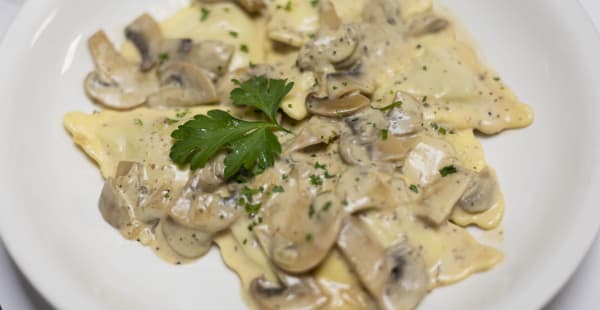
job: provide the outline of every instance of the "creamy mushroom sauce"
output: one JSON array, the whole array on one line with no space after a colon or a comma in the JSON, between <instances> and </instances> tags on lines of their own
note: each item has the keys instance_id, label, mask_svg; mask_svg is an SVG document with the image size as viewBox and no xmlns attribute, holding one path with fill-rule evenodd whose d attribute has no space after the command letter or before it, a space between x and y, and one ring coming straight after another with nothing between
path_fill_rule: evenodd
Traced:
<instances>
[{"instance_id":1,"label":"creamy mushroom sauce","mask_svg":"<svg viewBox=\"0 0 600 310\"><path fill-rule=\"evenodd\" d=\"M216 1L195 2L159 24L150 15L142 15L126 28L127 40L118 52L102 31L92 36L89 43L97 67L85 81L87 94L106 109L89 114L76 112L66 114L64 124L78 145L97 162L106 181L100 200L101 215L126 238L151 247L160 256L174 264L193 262L204 255L216 242L226 264L240 276L244 301L254 309L412 309L434 288L459 281L472 274L492 268L502 260L502 253L475 240L465 227L474 225L486 231L499 227L505 207L494 170L487 165L474 130L488 135L531 124L533 112L519 101L495 73L481 63L474 50L449 14L434 8L429 0L326 1L274 0L269 3L239 0L235 3ZM253 75L291 79L296 85L282 103L282 121L293 134L277 133L284 149L274 167L245 184L223 181L222 155L215 158L204 168L193 172L172 164L168 154L172 143L170 132L193 116L220 107L240 117L252 118L252 113L230 105L231 78L245 79ZM242 202L261 203L259 214L246 214Z\"/></svg>"}]
</instances>

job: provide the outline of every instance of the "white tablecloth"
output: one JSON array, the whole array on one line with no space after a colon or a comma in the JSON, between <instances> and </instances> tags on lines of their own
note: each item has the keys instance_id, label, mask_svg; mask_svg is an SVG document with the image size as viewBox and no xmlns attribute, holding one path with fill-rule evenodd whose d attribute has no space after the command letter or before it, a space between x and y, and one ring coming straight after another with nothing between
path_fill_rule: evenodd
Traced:
<instances>
[{"instance_id":1,"label":"white tablecloth","mask_svg":"<svg viewBox=\"0 0 600 310\"><path fill-rule=\"evenodd\" d=\"M600 309L600 239L599 237L594 246L576 273L566 286L554 299L545 310L588 310ZM23 277L9 257L0 240L0 308L6 310L51 310L52 308L28 282ZM21 5L24 0L0 0L0 40ZM600 30L600 0L580 0L592 17L598 29ZM600 51L597 52L600 58Z\"/></svg>"}]
</instances>

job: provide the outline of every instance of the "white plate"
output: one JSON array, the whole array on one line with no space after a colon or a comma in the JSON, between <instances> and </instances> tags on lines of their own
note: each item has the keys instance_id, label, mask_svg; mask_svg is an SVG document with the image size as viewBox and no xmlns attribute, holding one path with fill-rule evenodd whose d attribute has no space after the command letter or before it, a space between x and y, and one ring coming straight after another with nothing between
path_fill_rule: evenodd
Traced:
<instances>
[{"instance_id":1,"label":"white plate","mask_svg":"<svg viewBox=\"0 0 600 310\"><path fill-rule=\"evenodd\" d=\"M62 126L62 115L69 110L93 111L93 107L82 92L82 79L92 66L85 43L87 36L102 26L112 34L120 34L124 25L146 9L162 18L187 1L143 0L28 0L0 50L0 140L2 144L0 178L0 227L3 239L19 266L39 290L59 309L243 309L237 278L223 266L216 250L197 263L181 267L170 266L157 258L147 249L125 240L103 221L97 209L97 199L102 183L98 170L73 144ZM541 307L563 284L584 255L600 225L599 193L600 181L600 123L596 120L600 115L600 44L591 25L576 1L552 0L510 0L496 1L444 0L444 4L460 16L474 34L487 60L523 100L532 104L536 112L536 123L528 130L508 132L484 142L489 161L497 168L508 205L505 221L505 262L493 271L475 276L460 284L435 291L424 303L421 309L533 309Z\"/></svg>"}]
</instances>

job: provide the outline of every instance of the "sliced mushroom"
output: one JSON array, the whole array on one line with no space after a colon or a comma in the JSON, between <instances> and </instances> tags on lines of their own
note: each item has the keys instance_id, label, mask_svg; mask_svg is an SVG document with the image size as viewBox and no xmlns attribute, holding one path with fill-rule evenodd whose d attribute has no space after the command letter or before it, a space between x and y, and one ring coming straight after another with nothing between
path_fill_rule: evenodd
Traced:
<instances>
[{"instance_id":1,"label":"sliced mushroom","mask_svg":"<svg viewBox=\"0 0 600 310\"><path fill-rule=\"evenodd\" d=\"M452 165L456 163L455 150L448 142L442 140L428 137L421 137L419 141L416 145L410 152L404 161L403 170L404 175L414 184L425 187L440 178L440 170L445 167Z\"/></svg>"},{"instance_id":2,"label":"sliced mushroom","mask_svg":"<svg viewBox=\"0 0 600 310\"><path fill-rule=\"evenodd\" d=\"M282 309L299 310L310 310L322 308L328 301L327 297L313 279L308 277L300 278L293 278L288 276L282 284L269 281L262 277L256 279L251 282L250 289L251 295L261 309L268 310L278 310Z\"/></svg>"},{"instance_id":3,"label":"sliced mushroom","mask_svg":"<svg viewBox=\"0 0 600 310\"><path fill-rule=\"evenodd\" d=\"M183 226L177 223L168 217L160 221L159 225L158 232L163 234L166 242L173 251L185 258L192 259L202 257L210 250L212 243L212 235L208 233Z\"/></svg>"},{"instance_id":4,"label":"sliced mushroom","mask_svg":"<svg viewBox=\"0 0 600 310\"><path fill-rule=\"evenodd\" d=\"M195 172L190 178L179 195L173 200L168 209L169 215L178 223L194 229L203 231L207 233L217 233L229 227L240 215L242 211L236 204L236 197L224 192L212 192L223 180L221 176L216 176L210 165ZM222 173L221 169L218 173Z\"/></svg>"},{"instance_id":5,"label":"sliced mushroom","mask_svg":"<svg viewBox=\"0 0 600 310\"><path fill-rule=\"evenodd\" d=\"M148 105L155 107L174 107L187 106L216 103L218 100L217 92L211 80L205 71L189 63L183 62L173 62L161 72L161 89L155 94L148 98Z\"/></svg>"},{"instance_id":6,"label":"sliced mushroom","mask_svg":"<svg viewBox=\"0 0 600 310\"><path fill-rule=\"evenodd\" d=\"M131 202L127 200L125 196L118 188L113 177L106 180L100 196L99 205L100 211L105 221L115 228L119 230L131 224L134 218L133 209L134 207Z\"/></svg>"},{"instance_id":7,"label":"sliced mushroom","mask_svg":"<svg viewBox=\"0 0 600 310\"><path fill-rule=\"evenodd\" d=\"M309 119L301 128L298 135L287 143L284 148L286 154L287 154L302 150L311 146L322 144L329 144L335 140L339 135L341 131L341 127L339 123L328 118L315 116Z\"/></svg>"},{"instance_id":8,"label":"sliced mushroom","mask_svg":"<svg viewBox=\"0 0 600 310\"><path fill-rule=\"evenodd\" d=\"M485 212L498 203L501 196L498 182L493 169L486 167L473 178L468 187L456 205L469 213L478 213Z\"/></svg>"},{"instance_id":9,"label":"sliced mushroom","mask_svg":"<svg viewBox=\"0 0 600 310\"><path fill-rule=\"evenodd\" d=\"M161 42L163 38L163 34L159 24L148 14L143 14L132 22L132 23L125 28L125 37L134 43L142 58L142 62L140 66L142 71L147 71L153 68L159 58L160 48Z\"/></svg>"},{"instance_id":10,"label":"sliced mushroom","mask_svg":"<svg viewBox=\"0 0 600 310\"><path fill-rule=\"evenodd\" d=\"M434 34L440 32L444 30L449 26L449 22L445 19L434 15L426 15L415 18L411 21L408 27L408 33L410 36L417 37L429 34Z\"/></svg>"},{"instance_id":11,"label":"sliced mushroom","mask_svg":"<svg viewBox=\"0 0 600 310\"><path fill-rule=\"evenodd\" d=\"M310 168L303 165L297 165L292 171L284 185L285 191L272 197L264 206L263 223L255 227L254 231L263 249L274 264L287 272L296 273L305 272L315 267L326 257L337 238L343 215L340 199L331 193L326 193L315 197L311 191L313 187L310 183Z\"/></svg>"},{"instance_id":12,"label":"sliced mushroom","mask_svg":"<svg viewBox=\"0 0 600 310\"><path fill-rule=\"evenodd\" d=\"M415 214L426 221L435 225L440 225L445 223L457 203L471 182L473 178L471 174L462 170L455 173L440 178L436 181L423 189L423 197L417 204L415 210Z\"/></svg>"},{"instance_id":13,"label":"sliced mushroom","mask_svg":"<svg viewBox=\"0 0 600 310\"><path fill-rule=\"evenodd\" d=\"M92 36L89 40L89 46L96 65L96 70L90 73L85 79L84 86L87 95L96 101L108 107L118 109L129 109L144 104L149 96L157 91L159 87L158 80L154 74L146 74L139 72L138 67L134 64L130 63L116 50L103 31L99 31Z\"/></svg>"},{"instance_id":14,"label":"sliced mushroom","mask_svg":"<svg viewBox=\"0 0 600 310\"><path fill-rule=\"evenodd\" d=\"M328 73L332 72L337 68L348 68L355 64L362 55L362 50L358 48L358 37L357 30L351 25L346 25L336 30L328 31L324 31L315 39L311 42L303 46L298 55L297 62L297 66L302 70L310 70L316 72L323 72Z\"/></svg>"},{"instance_id":15,"label":"sliced mushroom","mask_svg":"<svg viewBox=\"0 0 600 310\"><path fill-rule=\"evenodd\" d=\"M312 114L329 117L345 117L353 114L370 105L370 100L366 97L358 92L354 92L346 96L335 99L320 99L310 95L307 101L307 108Z\"/></svg>"},{"instance_id":16,"label":"sliced mushroom","mask_svg":"<svg viewBox=\"0 0 600 310\"><path fill-rule=\"evenodd\" d=\"M166 180L150 180L148 177L148 172L143 164L132 162L119 162L115 178L108 178L103 188L99 202L99 206L101 213L106 221L114 227L120 230L135 222L148 223L155 221L163 217L166 213L167 201L164 196L169 189L164 186L169 182Z\"/></svg>"},{"instance_id":17,"label":"sliced mushroom","mask_svg":"<svg viewBox=\"0 0 600 310\"><path fill-rule=\"evenodd\" d=\"M174 61L182 61L190 63L205 70L213 81L227 72L234 52L234 46L215 40L208 40L194 43L191 39L164 39L160 45L159 51L163 58L162 63L163 67L168 65Z\"/></svg>"},{"instance_id":18,"label":"sliced mushroom","mask_svg":"<svg viewBox=\"0 0 600 310\"><path fill-rule=\"evenodd\" d=\"M389 117L390 122L388 130L391 135L398 136L403 136L416 133L423 128L423 104L411 95L401 92L397 92L392 104L397 106L390 111L388 118Z\"/></svg>"},{"instance_id":19,"label":"sliced mushroom","mask_svg":"<svg viewBox=\"0 0 600 310\"><path fill-rule=\"evenodd\" d=\"M359 69L348 71L340 71L328 74L326 78L328 93L328 99L333 100L338 99L342 96L357 92L368 96L373 94L375 88L373 80L365 73Z\"/></svg>"},{"instance_id":20,"label":"sliced mushroom","mask_svg":"<svg viewBox=\"0 0 600 310\"><path fill-rule=\"evenodd\" d=\"M340 178L336 186L336 195L344 200L344 211L350 213L354 213L374 208L382 208L396 206L389 187L380 174L372 169L364 167L351 167L342 173Z\"/></svg>"},{"instance_id":21,"label":"sliced mushroom","mask_svg":"<svg viewBox=\"0 0 600 310\"><path fill-rule=\"evenodd\" d=\"M423 257L414 248L404 241L386 249L377 242L358 219L352 217L345 220L337 244L367 290L376 299L380 309L392 310L401 309L414 309L427 293L428 278Z\"/></svg>"}]
</instances>

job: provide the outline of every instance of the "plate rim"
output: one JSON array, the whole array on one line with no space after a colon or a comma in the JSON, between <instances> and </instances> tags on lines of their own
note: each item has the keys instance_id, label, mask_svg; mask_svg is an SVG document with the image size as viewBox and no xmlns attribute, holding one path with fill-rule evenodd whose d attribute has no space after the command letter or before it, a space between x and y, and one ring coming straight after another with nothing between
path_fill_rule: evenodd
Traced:
<instances>
[{"instance_id":1,"label":"plate rim","mask_svg":"<svg viewBox=\"0 0 600 310\"><path fill-rule=\"evenodd\" d=\"M59 298L60 294L55 294L58 288L52 287L51 281L43 279L38 271L44 267L39 267L34 264L26 264L30 259L26 258L27 254L27 246L23 246L21 242L17 242L18 236L21 232L17 226L11 226L2 214L6 214L6 207L0 206L0 237L14 263L29 282L55 309L76 309L81 305L69 300L73 299ZM600 219L591 222L592 226L581 225L578 236L580 240L578 253L582 253L576 259L572 259L563 270L552 277L552 283L546 285L544 289L538 289L536 294L521 305L527 305L535 309L539 309L549 304L557 294L570 280L588 254L594 241L600 232ZM0 67L7 62L5 55L12 51L20 49L24 45L16 35L26 29L35 28L35 22L40 21L34 18L39 7L45 7L57 0L28 0L23 5L13 20L0 45ZM580 1L573 1L570 5L563 6L578 24L582 28L591 29L594 35L590 43L595 46L595 50L600 51L600 34L594 26L590 16L583 7ZM600 165L595 165L591 175L592 179L591 184L600 184ZM4 84L0 83L0 90L6 91ZM3 184L6 176L2 175L0 179ZM600 98L600 89L594 91ZM6 117L0 114L0 120ZM0 157L4 158L4 153L0 153ZM593 205L593 200L587 202ZM16 46L15 48L8 47L11 45ZM0 76L0 80L5 79ZM595 145L597 149L600 145Z\"/></svg>"}]
</instances>

